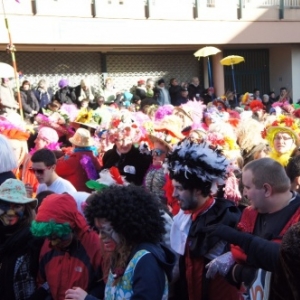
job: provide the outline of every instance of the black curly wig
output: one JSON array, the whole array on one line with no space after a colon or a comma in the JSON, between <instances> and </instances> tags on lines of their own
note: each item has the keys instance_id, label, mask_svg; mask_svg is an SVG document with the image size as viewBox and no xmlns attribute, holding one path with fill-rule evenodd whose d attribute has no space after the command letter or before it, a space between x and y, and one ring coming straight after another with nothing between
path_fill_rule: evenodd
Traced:
<instances>
[{"instance_id":1,"label":"black curly wig","mask_svg":"<svg viewBox=\"0 0 300 300\"><path fill-rule=\"evenodd\" d=\"M127 186L111 186L90 196L87 201L88 205L85 209L85 215L89 223L93 226L95 218L104 218L109 221L110 221L115 231L123 236L129 244L137 244L147 242L152 243L156 243L160 242L165 231L164 226L164 220L161 215L157 201L154 196L141 187L131 185Z\"/></svg>"}]
</instances>

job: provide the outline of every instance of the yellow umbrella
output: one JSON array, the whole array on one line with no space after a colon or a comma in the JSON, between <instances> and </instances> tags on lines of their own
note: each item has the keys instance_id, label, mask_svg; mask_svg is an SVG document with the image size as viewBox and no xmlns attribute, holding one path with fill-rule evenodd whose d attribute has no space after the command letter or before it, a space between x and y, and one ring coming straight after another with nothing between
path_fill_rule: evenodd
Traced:
<instances>
[{"instance_id":1,"label":"yellow umbrella","mask_svg":"<svg viewBox=\"0 0 300 300\"><path fill-rule=\"evenodd\" d=\"M197 56L199 61L200 59L200 57L208 57L207 61L208 75L209 82L209 86L213 86L212 75L210 62L209 57L210 55L214 55L220 52L221 52L221 50L215 47L211 46L207 46L205 47L204 47L195 52L194 55L196 58Z\"/></svg>"},{"instance_id":2,"label":"yellow umbrella","mask_svg":"<svg viewBox=\"0 0 300 300\"><path fill-rule=\"evenodd\" d=\"M231 66L232 74L233 83L234 91L234 95L236 104L237 106L236 88L235 78L234 73L234 64L239 64L237 63L243 62L245 61L244 57L235 55L231 55L226 57L221 60L220 61L221 64L225 66Z\"/></svg>"},{"instance_id":3,"label":"yellow umbrella","mask_svg":"<svg viewBox=\"0 0 300 300\"><path fill-rule=\"evenodd\" d=\"M244 62L245 61L244 57L235 55L231 55L226 57L221 60L220 61L221 64L224 65L228 66L240 63L240 62Z\"/></svg>"}]
</instances>

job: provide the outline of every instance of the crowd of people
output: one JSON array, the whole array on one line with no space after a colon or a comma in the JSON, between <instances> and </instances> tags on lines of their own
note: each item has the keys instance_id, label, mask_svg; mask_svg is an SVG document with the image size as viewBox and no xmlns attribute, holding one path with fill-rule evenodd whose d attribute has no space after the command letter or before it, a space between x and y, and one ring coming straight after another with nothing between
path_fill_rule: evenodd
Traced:
<instances>
[{"instance_id":1,"label":"crowd of people","mask_svg":"<svg viewBox=\"0 0 300 300\"><path fill-rule=\"evenodd\" d=\"M31 89L29 81L24 80L20 89L24 119L18 113L19 107L6 79L2 79L0 96L0 298L6 300L33 300L160 299L181 300L300 299L298 280L299 261L300 179L300 107L292 101L286 88L281 88L278 98L274 93L261 96L257 88L238 97L231 92L217 97L212 86L202 92L198 77L193 77L190 83L180 83L173 77L168 88L164 80L140 80L128 92L115 89L112 78L107 78L103 89L96 91L85 77L74 89L64 77L59 82L59 89L54 93L42 79L36 89Z\"/></svg>"}]
</instances>

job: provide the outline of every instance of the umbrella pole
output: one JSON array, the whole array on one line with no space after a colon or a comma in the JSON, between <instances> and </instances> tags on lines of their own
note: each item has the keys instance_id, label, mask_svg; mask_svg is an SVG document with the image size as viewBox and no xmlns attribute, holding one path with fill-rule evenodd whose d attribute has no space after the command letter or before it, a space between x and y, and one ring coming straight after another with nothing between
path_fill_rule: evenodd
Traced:
<instances>
[{"instance_id":1,"label":"umbrella pole","mask_svg":"<svg viewBox=\"0 0 300 300\"><path fill-rule=\"evenodd\" d=\"M231 64L232 76L233 83L234 95L235 102L236 106L238 106L237 99L236 90L236 86L234 72L234 68L233 64Z\"/></svg>"},{"instance_id":2,"label":"umbrella pole","mask_svg":"<svg viewBox=\"0 0 300 300\"><path fill-rule=\"evenodd\" d=\"M208 75L209 83L209 87L213 87L212 77L212 73L211 68L209 56L207 56L207 63Z\"/></svg>"},{"instance_id":3,"label":"umbrella pole","mask_svg":"<svg viewBox=\"0 0 300 300\"><path fill-rule=\"evenodd\" d=\"M7 52L11 54L12 62L14 70L14 76L16 84L17 94L18 101L19 105L20 114L22 119L24 119L20 91L19 82L19 78L17 70L17 66L16 62L15 51L16 51L15 47L12 42L12 39L9 27L8 19L6 15L5 9L4 0L2 0L3 13L5 22L5 25L7 30L9 41L9 43L7 47Z\"/></svg>"}]
</instances>

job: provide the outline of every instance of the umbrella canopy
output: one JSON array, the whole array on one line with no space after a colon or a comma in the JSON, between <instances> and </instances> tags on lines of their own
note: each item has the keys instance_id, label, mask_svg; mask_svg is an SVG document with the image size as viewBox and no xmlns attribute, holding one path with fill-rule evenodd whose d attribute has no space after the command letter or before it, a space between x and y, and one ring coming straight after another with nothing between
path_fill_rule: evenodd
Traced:
<instances>
[{"instance_id":1,"label":"umbrella canopy","mask_svg":"<svg viewBox=\"0 0 300 300\"><path fill-rule=\"evenodd\" d=\"M221 60L220 61L221 64L227 66L228 66L240 63L240 62L244 62L245 61L244 57L235 55L231 55L226 57Z\"/></svg>"},{"instance_id":2,"label":"umbrella canopy","mask_svg":"<svg viewBox=\"0 0 300 300\"><path fill-rule=\"evenodd\" d=\"M200 49L194 53L194 56L199 58L200 60L200 57L206 57L212 55L214 55L220 52L221 52L221 50L215 47L209 46L205 46L207 47L204 47Z\"/></svg>"},{"instance_id":3,"label":"umbrella canopy","mask_svg":"<svg viewBox=\"0 0 300 300\"><path fill-rule=\"evenodd\" d=\"M14 76L14 69L11 65L4 63L0 62L0 78L13 78Z\"/></svg>"}]
</instances>

